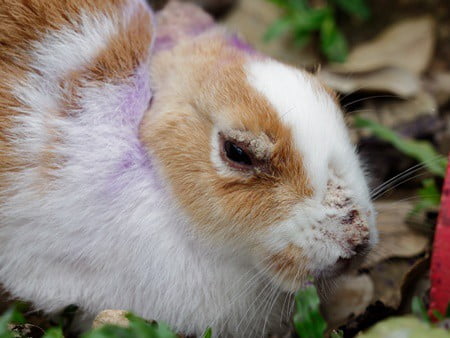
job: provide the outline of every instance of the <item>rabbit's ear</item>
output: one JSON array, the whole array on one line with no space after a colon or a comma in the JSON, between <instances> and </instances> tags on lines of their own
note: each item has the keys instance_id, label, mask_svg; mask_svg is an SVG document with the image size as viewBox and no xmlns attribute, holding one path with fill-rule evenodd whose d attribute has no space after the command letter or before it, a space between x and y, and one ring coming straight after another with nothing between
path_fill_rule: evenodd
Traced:
<instances>
[{"instance_id":1,"label":"rabbit's ear","mask_svg":"<svg viewBox=\"0 0 450 338\"><path fill-rule=\"evenodd\" d=\"M175 1L170 1L161 12L157 12L156 17L157 27L158 27L156 40L155 41L155 52L172 48L179 43L186 41L207 31L213 28L218 28L213 19L213 18L199 7L191 3Z\"/></svg>"},{"instance_id":2,"label":"rabbit's ear","mask_svg":"<svg viewBox=\"0 0 450 338\"><path fill-rule=\"evenodd\" d=\"M93 107L101 108L102 118L132 121L136 123L147 106L150 98L148 67L153 36L153 17L150 9L143 0L94 0L90 1L76 0L17 1L5 0L0 3L0 87L1 135L9 135L0 139L0 176L27 167L40 168L38 177L44 182L49 180L54 169L63 165L64 159L59 150L67 134L54 127L58 120L62 121L70 116L94 116ZM99 89L107 84L109 88L116 88L115 93ZM127 97L134 104L123 104ZM98 121L100 114L93 119ZM7 180L1 179L2 185ZM20 141L14 142L15 137Z\"/></svg>"}]
</instances>

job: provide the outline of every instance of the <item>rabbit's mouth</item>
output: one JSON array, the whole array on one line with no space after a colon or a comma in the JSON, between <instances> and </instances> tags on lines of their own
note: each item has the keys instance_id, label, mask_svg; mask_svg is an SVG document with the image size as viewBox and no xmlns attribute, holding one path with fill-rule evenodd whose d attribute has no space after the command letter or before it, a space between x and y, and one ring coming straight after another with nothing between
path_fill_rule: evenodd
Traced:
<instances>
[{"instance_id":1,"label":"rabbit's mouth","mask_svg":"<svg viewBox=\"0 0 450 338\"><path fill-rule=\"evenodd\" d=\"M338 276L358 267L364 259L366 254L369 250L365 248L358 249L359 252L349 257L340 257L332 261L326 263L318 264L308 257L301 248L290 243L286 248L278 253L271 256L267 264L266 270L270 276L268 277L285 292L295 292L302 288L311 277L315 280L319 281L323 281L335 278Z\"/></svg>"},{"instance_id":2,"label":"rabbit's mouth","mask_svg":"<svg viewBox=\"0 0 450 338\"><path fill-rule=\"evenodd\" d=\"M370 233L368 220L364 213L351 203L345 208L336 209L320 222L314 222L308 228L309 234L302 236L296 236L294 231L289 239L284 233L285 244L279 247L277 251L272 253L265 267L270 277L283 291L294 292L302 287L309 277L319 280L332 279L350 270L356 269L363 261L376 241ZM273 232L273 238L277 237Z\"/></svg>"}]
</instances>

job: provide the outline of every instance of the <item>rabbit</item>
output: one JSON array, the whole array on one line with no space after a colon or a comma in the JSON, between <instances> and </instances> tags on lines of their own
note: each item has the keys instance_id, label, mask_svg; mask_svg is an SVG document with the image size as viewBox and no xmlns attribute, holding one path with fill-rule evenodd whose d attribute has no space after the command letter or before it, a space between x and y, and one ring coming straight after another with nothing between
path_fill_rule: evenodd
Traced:
<instances>
[{"instance_id":1,"label":"rabbit","mask_svg":"<svg viewBox=\"0 0 450 338\"><path fill-rule=\"evenodd\" d=\"M79 328L86 328L98 312L105 309L123 309L148 319L166 322L175 332L196 336L211 327L215 336L260 337L286 329L293 306L293 294L313 279L319 285L333 279L359 263L377 242L375 211L370 199L366 173L350 140L336 96L312 74L266 57L218 24L194 5L172 2L157 14L142 0L3 0L0 9L0 284L14 297L31 302L35 308L52 314L73 303L80 308Z\"/></svg>"}]
</instances>

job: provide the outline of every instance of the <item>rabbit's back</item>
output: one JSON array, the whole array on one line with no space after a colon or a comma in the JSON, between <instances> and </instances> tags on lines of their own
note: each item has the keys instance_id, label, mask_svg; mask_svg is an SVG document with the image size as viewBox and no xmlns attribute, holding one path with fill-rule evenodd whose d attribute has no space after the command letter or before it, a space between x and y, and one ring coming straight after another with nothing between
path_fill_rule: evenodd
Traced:
<instances>
[{"instance_id":1,"label":"rabbit's back","mask_svg":"<svg viewBox=\"0 0 450 338\"><path fill-rule=\"evenodd\" d=\"M107 280L110 272L102 260L113 260L115 265L124 264L120 257L111 259L111 255L119 254L120 248L111 254L112 246L121 244L116 238L124 238L122 230L133 238L133 232L140 229L125 229L125 225L139 223L139 210L149 213L157 197L151 161L139 141L138 126L151 98L148 68L153 31L153 16L143 0L92 0L86 1L64 0L5 0L0 5L0 254L0 281L14 296L33 301L38 307L51 311L75 302L97 303L101 309L105 291L116 282ZM98 293L95 301L91 293L79 290L98 290L98 281L106 278L104 289ZM150 194L147 199L131 192L137 190ZM138 211L126 213L131 203ZM148 202L147 206L138 206L142 198Z\"/></svg>"}]
</instances>

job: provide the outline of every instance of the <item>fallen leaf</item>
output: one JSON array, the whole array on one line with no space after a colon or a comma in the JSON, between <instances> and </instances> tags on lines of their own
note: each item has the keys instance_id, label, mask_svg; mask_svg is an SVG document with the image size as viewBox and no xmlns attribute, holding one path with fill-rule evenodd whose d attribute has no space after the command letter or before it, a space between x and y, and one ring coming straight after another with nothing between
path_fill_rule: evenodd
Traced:
<instances>
[{"instance_id":1,"label":"fallen leaf","mask_svg":"<svg viewBox=\"0 0 450 338\"><path fill-rule=\"evenodd\" d=\"M336 287L331 295L323 302L322 309L323 314L328 323L329 327L334 328L346 323L350 317L355 317L363 313L372 301L374 294L374 286L370 277L366 274L362 274L360 275L350 275L344 276L338 280Z\"/></svg>"},{"instance_id":2,"label":"fallen leaf","mask_svg":"<svg viewBox=\"0 0 450 338\"><path fill-rule=\"evenodd\" d=\"M378 322L387 318L395 314L396 312L394 308L388 307L381 302L377 301L367 307L364 313L354 318L350 321L344 325L338 328L344 333L344 337L355 337L358 333L371 327Z\"/></svg>"},{"instance_id":3,"label":"fallen leaf","mask_svg":"<svg viewBox=\"0 0 450 338\"><path fill-rule=\"evenodd\" d=\"M387 67L395 67L404 69L415 74L420 74L427 68L433 53L435 41L435 23L432 17L428 16L418 17L420 18L407 19L399 22L389 27L377 37L373 40L356 47L350 53L346 62L341 64L331 64L330 69L335 72L348 73L373 71L379 69Z\"/></svg>"},{"instance_id":4,"label":"fallen leaf","mask_svg":"<svg viewBox=\"0 0 450 338\"><path fill-rule=\"evenodd\" d=\"M427 248L429 244L429 237L414 231L406 224L405 220L409 212L412 210L414 203L409 201L394 201L381 201L375 203L375 207L378 213L377 218L377 227L380 234L379 243L368 256L363 266L368 268L388 258L398 257L403 258L414 257L424 252Z\"/></svg>"},{"instance_id":5,"label":"fallen leaf","mask_svg":"<svg viewBox=\"0 0 450 338\"><path fill-rule=\"evenodd\" d=\"M445 125L445 129L435 134L435 140L437 144L438 150L443 154L449 154L450 152L450 114L447 114L447 116L444 115L443 118Z\"/></svg>"},{"instance_id":6,"label":"fallen leaf","mask_svg":"<svg viewBox=\"0 0 450 338\"><path fill-rule=\"evenodd\" d=\"M413 267L415 261L412 259L391 259L379 263L370 270L370 276L374 284L374 299L379 300L387 306L397 309L400 305L402 298L401 287L405 277Z\"/></svg>"},{"instance_id":7,"label":"fallen leaf","mask_svg":"<svg viewBox=\"0 0 450 338\"><path fill-rule=\"evenodd\" d=\"M391 93L401 98L405 98L412 97L420 91L421 85L419 78L415 74L403 69L402 68L390 68L386 68L376 71L357 74L337 74L325 69L322 70L316 75L330 87L342 93L351 93L362 90L365 91L374 91Z\"/></svg>"},{"instance_id":8,"label":"fallen leaf","mask_svg":"<svg viewBox=\"0 0 450 338\"><path fill-rule=\"evenodd\" d=\"M426 86L432 93L436 99L439 105L443 105L447 103L450 99L450 72L440 72L431 75L430 79L426 80Z\"/></svg>"},{"instance_id":9,"label":"fallen leaf","mask_svg":"<svg viewBox=\"0 0 450 338\"><path fill-rule=\"evenodd\" d=\"M417 318L412 316L406 316L404 317L396 317L387 319L377 324L366 332L358 335L359 338L425 338L423 337L432 338L450 338L450 333L442 328L433 327Z\"/></svg>"},{"instance_id":10,"label":"fallen leaf","mask_svg":"<svg viewBox=\"0 0 450 338\"><path fill-rule=\"evenodd\" d=\"M429 300L429 293L431 285L429 275L430 263L430 259L429 255L427 255L415 262L410 271L406 274L402 283L401 291L402 297L401 303L399 307L399 311L404 314L411 313L412 309L412 300L416 297L422 300L427 300L423 303L428 308Z\"/></svg>"},{"instance_id":11,"label":"fallen leaf","mask_svg":"<svg viewBox=\"0 0 450 338\"><path fill-rule=\"evenodd\" d=\"M389 102L379 103L377 110L380 116L380 120L383 125L387 127L394 127L414 120L422 116L429 115L436 116L438 112L438 108L437 103L433 96L425 91L421 91L413 98L406 100L390 100Z\"/></svg>"}]
</instances>

